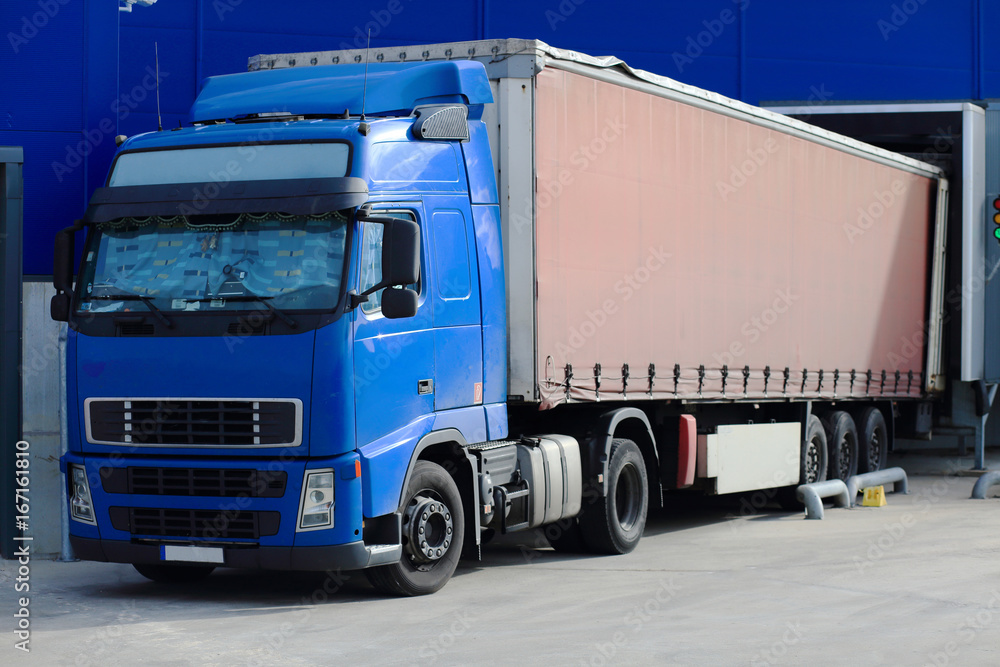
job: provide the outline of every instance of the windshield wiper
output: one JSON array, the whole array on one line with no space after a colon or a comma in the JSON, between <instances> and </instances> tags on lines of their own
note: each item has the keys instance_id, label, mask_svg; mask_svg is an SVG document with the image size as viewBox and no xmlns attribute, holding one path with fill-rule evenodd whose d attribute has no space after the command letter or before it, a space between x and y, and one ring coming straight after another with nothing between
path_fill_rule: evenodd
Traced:
<instances>
[{"instance_id":1,"label":"windshield wiper","mask_svg":"<svg viewBox=\"0 0 1000 667\"><path fill-rule=\"evenodd\" d=\"M108 295L90 296L91 300L139 301L143 302L155 317L168 329L172 329L172 323L162 312L159 308L152 303L152 297L144 295L132 294L123 294L119 295Z\"/></svg>"},{"instance_id":2,"label":"windshield wiper","mask_svg":"<svg viewBox=\"0 0 1000 667\"><path fill-rule=\"evenodd\" d=\"M217 297L214 299L201 299L204 300L218 300L240 302L240 301L253 302L258 302L262 304L275 316L276 316L292 329L296 329L298 325L295 321L284 312L270 304L269 300L274 298L257 295L248 294L225 297Z\"/></svg>"}]
</instances>

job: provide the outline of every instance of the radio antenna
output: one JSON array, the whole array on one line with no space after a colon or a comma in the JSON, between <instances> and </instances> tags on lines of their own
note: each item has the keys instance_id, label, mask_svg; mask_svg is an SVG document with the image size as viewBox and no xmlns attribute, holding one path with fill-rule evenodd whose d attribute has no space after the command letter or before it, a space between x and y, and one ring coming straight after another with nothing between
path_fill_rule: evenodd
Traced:
<instances>
[{"instance_id":1,"label":"radio antenna","mask_svg":"<svg viewBox=\"0 0 1000 667\"><path fill-rule=\"evenodd\" d=\"M156 77L155 87L156 87L157 114L158 124L158 131L162 131L162 120L160 110L159 83L158 51L158 43L154 42L155 63Z\"/></svg>"},{"instance_id":2,"label":"radio antenna","mask_svg":"<svg viewBox=\"0 0 1000 667\"><path fill-rule=\"evenodd\" d=\"M361 116L361 121L365 122L365 109L366 97L367 79L369 55L371 34L371 27L368 30L365 61L365 70L363 84L363 96Z\"/></svg>"}]
</instances>

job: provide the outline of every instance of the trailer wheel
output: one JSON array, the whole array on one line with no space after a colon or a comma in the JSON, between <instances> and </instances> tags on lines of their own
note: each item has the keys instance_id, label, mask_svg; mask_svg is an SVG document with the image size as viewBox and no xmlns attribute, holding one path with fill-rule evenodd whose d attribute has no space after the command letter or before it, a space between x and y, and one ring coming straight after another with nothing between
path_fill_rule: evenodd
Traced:
<instances>
[{"instance_id":1,"label":"trailer wheel","mask_svg":"<svg viewBox=\"0 0 1000 667\"><path fill-rule=\"evenodd\" d=\"M648 483L643 455L634 441L626 439L613 439L607 475L607 495L595 499L589 504L585 503L579 519L583 539L590 551L597 553L622 554L630 552L636 547L643 533L648 511Z\"/></svg>"},{"instance_id":2,"label":"trailer wheel","mask_svg":"<svg viewBox=\"0 0 1000 667\"><path fill-rule=\"evenodd\" d=\"M888 431L884 417L879 409L870 406L862 412L858 421L859 447L859 463L858 467L860 472L874 472L886 468L889 442Z\"/></svg>"},{"instance_id":3,"label":"trailer wheel","mask_svg":"<svg viewBox=\"0 0 1000 667\"><path fill-rule=\"evenodd\" d=\"M858 431L852 418L846 411L833 411L825 418L824 423L828 449L829 478L846 481L857 473L858 465Z\"/></svg>"},{"instance_id":4,"label":"trailer wheel","mask_svg":"<svg viewBox=\"0 0 1000 667\"><path fill-rule=\"evenodd\" d=\"M815 415L811 415L807 423L805 435L803 439L800 460L800 484L823 481L827 478L828 458L827 440L824 428L819 418Z\"/></svg>"},{"instance_id":5,"label":"trailer wheel","mask_svg":"<svg viewBox=\"0 0 1000 667\"><path fill-rule=\"evenodd\" d=\"M454 573L461 555L465 530L462 500L456 483L440 465L426 461L417 461L408 484L402 508L403 555L399 563L371 568L364 571L372 585L382 593L403 596L415 596L433 593L443 587Z\"/></svg>"},{"instance_id":6,"label":"trailer wheel","mask_svg":"<svg viewBox=\"0 0 1000 667\"><path fill-rule=\"evenodd\" d=\"M147 579L160 583L179 584L198 582L214 572L215 566L197 566L162 564L156 564L134 563L133 566L136 571Z\"/></svg>"},{"instance_id":7,"label":"trailer wheel","mask_svg":"<svg viewBox=\"0 0 1000 667\"><path fill-rule=\"evenodd\" d=\"M827 473L828 454L826 433L823 425L817 416L811 415L806 425L806 430L801 444L799 484L803 484L825 480ZM775 500L781 509L792 512L801 511L803 506L796 496L797 484L778 489L775 495Z\"/></svg>"}]
</instances>

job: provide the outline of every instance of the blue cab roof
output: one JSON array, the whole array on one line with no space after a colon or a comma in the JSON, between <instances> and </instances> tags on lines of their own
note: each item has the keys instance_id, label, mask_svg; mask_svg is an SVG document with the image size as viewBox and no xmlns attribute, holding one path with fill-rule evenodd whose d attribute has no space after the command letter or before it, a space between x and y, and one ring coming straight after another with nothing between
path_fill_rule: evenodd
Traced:
<instances>
[{"instance_id":1,"label":"blue cab roof","mask_svg":"<svg viewBox=\"0 0 1000 667\"><path fill-rule=\"evenodd\" d=\"M348 109L353 116L361 113L365 84L365 65L361 63L299 67L214 76L206 79L190 113L191 122L218 120L251 114L283 111L295 114L335 114ZM373 63L368 66L365 114L375 116L407 115L419 104L462 103L470 106L470 118L480 118L483 105L494 101L484 65L476 61L459 60L445 62Z\"/></svg>"}]
</instances>

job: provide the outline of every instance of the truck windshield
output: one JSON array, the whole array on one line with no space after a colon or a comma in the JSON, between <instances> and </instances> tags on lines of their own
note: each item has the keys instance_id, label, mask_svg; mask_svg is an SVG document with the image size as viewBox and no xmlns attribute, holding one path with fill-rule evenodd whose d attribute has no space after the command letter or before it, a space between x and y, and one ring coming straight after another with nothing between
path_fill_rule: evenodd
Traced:
<instances>
[{"instance_id":1,"label":"truck windshield","mask_svg":"<svg viewBox=\"0 0 1000 667\"><path fill-rule=\"evenodd\" d=\"M135 308L129 301L152 300L158 309L180 311L248 309L248 302L268 301L280 309L332 309L338 301L344 264L349 210L319 215L297 216L274 213L197 216L197 225L183 216L168 217L124 218L97 225L86 252L78 302L80 311L111 312Z\"/></svg>"}]
</instances>

